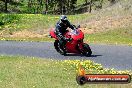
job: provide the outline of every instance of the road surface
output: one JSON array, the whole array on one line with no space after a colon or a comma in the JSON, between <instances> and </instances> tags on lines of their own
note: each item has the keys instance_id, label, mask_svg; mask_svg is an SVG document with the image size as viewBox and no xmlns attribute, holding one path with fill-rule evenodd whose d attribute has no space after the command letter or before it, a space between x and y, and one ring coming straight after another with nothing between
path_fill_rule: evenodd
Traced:
<instances>
[{"instance_id":1,"label":"road surface","mask_svg":"<svg viewBox=\"0 0 132 88\"><path fill-rule=\"evenodd\" d=\"M106 45L94 44L90 44L90 46L93 52L93 55L91 57L87 57L80 55L71 55L65 56L61 55L55 51L54 47L52 42L25 42L7 41L0 41L0 55L22 55L27 56L38 57L50 59L57 59L61 60L70 59L70 60L77 59L93 60L95 62L100 63L106 68L114 68L118 70L132 70L132 46L118 45Z\"/></svg>"}]
</instances>

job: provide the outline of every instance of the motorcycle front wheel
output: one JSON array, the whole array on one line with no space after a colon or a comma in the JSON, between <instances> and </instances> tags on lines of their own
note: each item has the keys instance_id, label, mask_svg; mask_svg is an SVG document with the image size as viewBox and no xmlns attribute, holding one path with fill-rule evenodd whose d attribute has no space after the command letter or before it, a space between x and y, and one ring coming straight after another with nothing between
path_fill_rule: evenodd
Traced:
<instances>
[{"instance_id":1,"label":"motorcycle front wheel","mask_svg":"<svg viewBox=\"0 0 132 88\"><path fill-rule=\"evenodd\" d=\"M83 45L83 49L82 54L86 56L90 57L92 53L91 49L88 44L84 43Z\"/></svg>"},{"instance_id":2,"label":"motorcycle front wheel","mask_svg":"<svg viewBox=\"0 0 132 88\"><path fill-rule=\"evenodd\" d=\"M54 45L55 48L57 52L61 54L62 55L66 55L66 52L63 46L61 46L58 40L55 40Z\"/></svg>"}]
</instances>

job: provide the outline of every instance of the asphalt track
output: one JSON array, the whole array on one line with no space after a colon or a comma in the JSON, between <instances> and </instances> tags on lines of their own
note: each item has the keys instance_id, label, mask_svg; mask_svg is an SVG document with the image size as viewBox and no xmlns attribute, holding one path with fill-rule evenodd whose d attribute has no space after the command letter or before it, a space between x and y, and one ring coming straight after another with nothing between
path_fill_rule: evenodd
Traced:
<instances>
[{"instance_id":1,"label":"asphalt track","mask_svg":"<svg viewBox=\"0 0 132 88\"><path fill-rule=\"evenodd\" d=\"M106 68L114 68L118 70L132 70L132 46L120 45L108 45L94 44L90 44L90 46L93 52L93 55L91 57L87 57L80 55L71 54L67 56L60 55L60 54L55 51L54 47L52 42L25 42L7 41L0 41L0 55L22 55L27 56L38 57L50 59L55 59L64 60L71 59L69 60L78 59L93 60L95 62L100 63Z\"/></svg>"}]
</instances>

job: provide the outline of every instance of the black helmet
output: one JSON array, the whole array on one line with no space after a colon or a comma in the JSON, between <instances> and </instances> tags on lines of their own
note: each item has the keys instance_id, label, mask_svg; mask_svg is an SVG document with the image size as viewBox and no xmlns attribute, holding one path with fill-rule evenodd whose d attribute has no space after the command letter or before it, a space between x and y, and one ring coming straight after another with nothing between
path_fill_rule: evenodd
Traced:
<instances>
[{"instance_id":1,"label":"black helmet","mask_svg":"<svg viewBox=\"0 0 132 88\"><path fill-rule=\"evenodd\" d=\"M63 14L60 18L63 23L66 23L68 20L66 16L64 15Z\"/></svg>"}]
</instances>

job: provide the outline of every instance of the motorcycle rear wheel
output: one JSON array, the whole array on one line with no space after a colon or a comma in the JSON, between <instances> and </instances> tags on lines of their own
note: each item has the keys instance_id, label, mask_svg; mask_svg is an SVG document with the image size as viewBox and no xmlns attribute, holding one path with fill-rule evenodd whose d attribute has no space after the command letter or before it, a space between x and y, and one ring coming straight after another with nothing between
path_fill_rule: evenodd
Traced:
<instances>
[{"instance_id":1,"label":"motorcycle rear wheel","mask_svg":"<svg viewBox=\"0 0 132 88\"><path fill-rule=\"evenodd\" d=\"M54 45L55 48L57 52L61 54L62 55L66 55L66 52L63 46L61 46L58 40L55 40Z\"/></svg>"}]
</instances>

